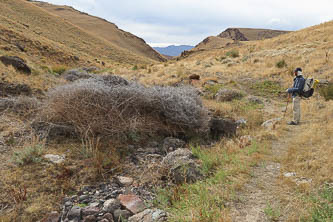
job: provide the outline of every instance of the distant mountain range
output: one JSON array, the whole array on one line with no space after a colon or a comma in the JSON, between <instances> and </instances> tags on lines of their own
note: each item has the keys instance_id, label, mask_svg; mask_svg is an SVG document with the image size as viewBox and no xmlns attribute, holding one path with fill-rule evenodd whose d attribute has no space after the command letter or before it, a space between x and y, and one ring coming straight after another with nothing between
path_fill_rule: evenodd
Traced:
<instances>
[{"instance_id":1,"label":"distant mountain range","mask_svg":"<svg viewBox=\"0 0 333 222\"><path fill-rule=\"evenodd\" d=\"M193 48L194 48L194 46L186 45L174 46L176 45L169 45L171 46L163 47L152 47L161 54L169 56L179 56L183 51L190 50Z\"/></svg>"}]
</instances>

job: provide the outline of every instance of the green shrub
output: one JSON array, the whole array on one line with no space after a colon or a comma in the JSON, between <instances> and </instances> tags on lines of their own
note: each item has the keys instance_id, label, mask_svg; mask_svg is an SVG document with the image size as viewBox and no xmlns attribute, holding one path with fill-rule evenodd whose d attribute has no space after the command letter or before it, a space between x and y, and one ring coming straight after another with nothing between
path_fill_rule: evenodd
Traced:
<instances>
[{"instance_id":1,"label":"green shrub","mask_svg":"<svg viewBox=\"0 0 333 222\"><path fill-rule=\"evenodd\" d=\"M138 70L138 66L136 65L134 65L132 69L133 70Z\"/></svg>"},{"instance_id":2,"label":"green shrub","mask_svg":"<svg viewBox=\"0 0 333 222\"><path fill-rule=\"evenodd\" d=\"M234 58L239 57L239 51L238 51L234 49L232 50L227 52L226 55L226 56Z\"/></svg>"},{"instance_id":3,"label":"green shrub","mask_svg":"<svg viewBox=\"0 0 333 222\"><path fill-rule=\"evenodd\" d=\"M328 86L323 87L319 88L319 91L320 95L324 97L326 101L331 100L333 100L333 83L329 83Z\"/></svg>"},{"instance_id":4,"label":"green shrub","mask_svg":"<svg viewBox=\"0 0 333 222\"><path fill-rule=\"evenodd\" d=\"M34 163L38 163L42 161L42 155L44 151L44 146L40 144L38 144L34 145L25 147L22 151L18 152L14 152L12 157L12 161L16 164L21 166Z\"/></svg>"},{"instance_id":5,"label":"green shrub","mask_svg":"<svg viewBox=\"0 0 333 222\"><path fill-rule=\"evenodd\" d=\"M279 68L283 68L287 66L287 64L283 58L282 60L281 60L276 63L276 67Z\"/></svg>"}]
</instances>

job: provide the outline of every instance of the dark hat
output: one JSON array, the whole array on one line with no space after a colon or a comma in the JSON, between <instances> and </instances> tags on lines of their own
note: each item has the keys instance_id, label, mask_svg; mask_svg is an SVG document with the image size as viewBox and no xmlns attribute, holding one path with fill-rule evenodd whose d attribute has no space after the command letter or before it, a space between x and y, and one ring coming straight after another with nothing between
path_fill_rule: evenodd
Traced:
<instances>
[{"instance_id":1,"label":"dark hat","mask_svg":"<svg viewBox=\"0 0 333 222\"><path fill-rule=\"evenodd\" d=\"M298 71L302 72L302 69L298 67L299 68L296 68L294 72L300 72Z\"/></svg>"}]
</instances>

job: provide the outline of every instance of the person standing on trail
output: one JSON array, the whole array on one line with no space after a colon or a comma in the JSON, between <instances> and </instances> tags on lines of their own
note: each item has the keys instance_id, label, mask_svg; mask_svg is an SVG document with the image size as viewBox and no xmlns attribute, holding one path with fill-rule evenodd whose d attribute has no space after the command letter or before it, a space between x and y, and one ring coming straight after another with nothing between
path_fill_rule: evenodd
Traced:
<instances>
[{"instance_id":1,"label":"person standing on trail","mask_svg":"<svg viewBox=\"0 0 333 222\"><path fill-rule=\"evenodd\" d=\"M293 120L289 122L288 121L288 125L298 125L300 122L301 113L300 104L302 92L305 84L305 80L302 74L302 69L300 68L296 68L294 71L295 78L294 79L294 83L292 88L288 88L286 92L290 95L288 95L288 99L289 99L291 95L293 99Z\"/></svg>"}]
</instances>

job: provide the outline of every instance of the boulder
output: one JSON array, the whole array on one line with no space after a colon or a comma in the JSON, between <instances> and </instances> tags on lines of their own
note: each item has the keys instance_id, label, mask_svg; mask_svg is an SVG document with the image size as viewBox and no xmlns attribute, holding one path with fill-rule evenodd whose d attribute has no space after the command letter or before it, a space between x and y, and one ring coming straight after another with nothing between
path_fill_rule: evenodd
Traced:
<instances>
[{"instance_id":1,"label":"boulder","mask_svg":"<svg viewBox=\"0 0 333 222\"><path fill-rule=\"evenodd\" d=\"M32 94L32 90L28 85L24 84L16 84L3 81L1 82L0 83L0 96L2 97L11 96L15 96L24 95L29 96Z\"/></svg>"},{"instance_id":2,"label":"boulder","mask_svg":"<svg viewBox=\"0 0 333 222\"><path fill-rule=\"evenodd\" d=\"M115 210L116 212L116 210L121 208L121 204L119 200L115 199L110 199L106 201L105 200L103 207L103 211L110 213L114 213Z\"/></svg>"},{"instance_id":3,"label":"boulder","mask_svg":"<svg viewBox=\"0 0 333 222\"><path fill-rule=\"evenodd\" d=\"M126 195L120 194L118 197L118 199L123 206L134 214L138 213L144 210L146 207L143 201L136 195Z\"/></svg>"},{"instance_id":4,"label":"boulder","mask_svg":"<svg viewBox=\"0 0 333 222\"><path fill-rule=\"evenodd\" d=\"M29 75L31 74L31 70L29 66L26 64L24 60L16 56L1 56L0 59L1 62L6 65L6 66L11 65L17 70L24 73Z\"/></svg>"},{"instance_id":5,"label":"boulder","mask_svg":"<svg viewBox=\"0 0 333 222\"><path fill-rule=\"evenodd\" d=\"M224 136L230 137L235 135L236 133L237 127L237 123L236 123L232 120L228 119L224 119L213 117L209 122L210 131L210 135L212 139L216 139L216 140Z\"/></svg>"},{"instance_id":6,"label":"boulder","mask_svg":"<svg viewBox=\"0 0 333 222\"><path fill-rule=\"evenodd\" d=\"M215 96L216 100L220 102L231 101L235 99L241 99L244 95L241 91L233 89L220 89Z\"/></svg>"},{"instance_id":7,"label":"boulder","mask_svg":"<svg viewBox=\"0 0 333 222\"><path fill-rule=\"evenodd\" d=\"M157 209L148 209L144 211L129 218L128 222L162 222L167 221L167 215L164 211Z\"/></svg>"},{"instance_id":8,"label":"boulder","mask_svg":"<svg viewBox=\"0 0 333 222\"><path fill-rule=\"evenodd\" d=\"M117 209L113 214L113 218L115 222L123 222L127 221L130 216L132 216L131 212L127 210L125 210Z\"/></svg>"},{"instance_id":9,"label":"boulder","mask_svg":"<svg viewBox=\"0 0 333 222\"><path fill-rule=\"evenodd\" d=\"M73 207L72 207L67 216L68 219L71 220L80 220L82 215L82 210L79 206L75 206Z\"/></svg>"},{"instance_id":10,"label":"boulder","mask_svg":"<svg viewBox=\"0 0 333 222\"><path fill-rule=\"evenodd\" d=\"M193 183L202 177L202 175L200 169L198 165L194 160L194 156L193 156L192 152L187 149L179 149L175 151L168 154L167 156L163 158L162 162L162 166L166 169L168 170L168 175L173 182L177 184L181 184L186 182L189 183Z\"/></svg>"}]
</instances>

